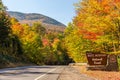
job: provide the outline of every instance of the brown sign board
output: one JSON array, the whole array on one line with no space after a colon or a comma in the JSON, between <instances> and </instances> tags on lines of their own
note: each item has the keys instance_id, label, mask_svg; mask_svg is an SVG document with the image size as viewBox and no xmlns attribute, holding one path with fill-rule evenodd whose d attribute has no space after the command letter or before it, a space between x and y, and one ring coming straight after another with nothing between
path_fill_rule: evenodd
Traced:
<instances>
[{"instance_id":1,"label":"brown sign board","mask_svg":"<svg viewBox=\"0 0 120 80\"><path fill-rule=\"evenodd\" d=\"M99 65L106 66L107 64L107 54L99 53L95 53L90 52L86 53L86 54L89 66L90 65L91 66L95 66Z\"/></svg>"}]
</instances>

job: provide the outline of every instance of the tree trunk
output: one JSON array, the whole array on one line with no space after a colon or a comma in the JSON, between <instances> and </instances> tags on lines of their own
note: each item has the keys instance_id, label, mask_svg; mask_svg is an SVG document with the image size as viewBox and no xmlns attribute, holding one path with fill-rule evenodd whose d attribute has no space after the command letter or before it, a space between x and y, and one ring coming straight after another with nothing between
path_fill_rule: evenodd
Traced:
<instances>
[{"instance_id":1,"label":"tree trunk","mask_svg":"<svg viewBox=\"0 0 120 80\"><path fill-rule=\"evenodd\" d=\"M114 32L112 30L112 39L113 51L116 52L116 46L114 42Z\"/></svg>"}]
</instances>

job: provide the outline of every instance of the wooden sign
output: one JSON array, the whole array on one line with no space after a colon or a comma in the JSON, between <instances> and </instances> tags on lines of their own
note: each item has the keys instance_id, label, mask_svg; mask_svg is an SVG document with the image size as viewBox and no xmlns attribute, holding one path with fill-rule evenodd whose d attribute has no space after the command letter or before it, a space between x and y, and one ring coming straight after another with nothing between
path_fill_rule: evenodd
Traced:
<instances>
[{"instance_id":1,"label":"wooden sign","mask_svg":"<svg viewBox=\"0 0 120 80\"><path fill-rule=\"evenodd\" d=\"M110 71L118 71L119 67L118 66L117 55L111 54L108 56L108 63L107 70Z\"/></svg>"},{"instance_id":2,"label":"wooden sign","mask_svg":"<svg viewBox=\"0 0 120 80\"><path fill-rule=\"evenodd\" d=\"M109 55L109 59L108 57L109 61L109 63L116 63L117 61L117 56L115 55Z\"/></svg>"},{"instance_id":3,"label":"wooden sign","mask_svg":"<svg viewBox=\"0 0 120 80\"><path fill-rule=\"evenodd\" d=\"M87 52L89 53L86 53L87 58L89 66L90 65L96 66L99 65L103 66L107 65L107 54L97 53Z\"/></svg>"}]
</instances>

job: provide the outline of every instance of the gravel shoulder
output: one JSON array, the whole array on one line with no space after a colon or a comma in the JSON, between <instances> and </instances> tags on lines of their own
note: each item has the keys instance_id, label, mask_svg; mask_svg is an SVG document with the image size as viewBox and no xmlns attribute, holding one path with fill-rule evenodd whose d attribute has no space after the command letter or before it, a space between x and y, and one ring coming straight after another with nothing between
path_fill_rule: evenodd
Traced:
<instances>
[{"instance_id":1,"label":"gravel shoulder","mask_svg":"<svg viewBox=\"0 0 120 80\"><path fill-rule=\"evenodd\" d=\"M113 71L101 71L95 70L97 71L93 70L95 71L89 70L87 70L86 66L74 66L75 70L76 69L81 73L87 75L87 76L96 78L96 80L120 80L120 70L119 72Z\"/></svg>"},{"instance_id":2,"label":"gravel shoulder","mask_svg":"<svg viewBox=\"0 0 120 80\"><path fill-rule=\"evenodd\" d=\"M64 69L58 79L59 80L97 80L93 78L92 77L88 77L88 76L79 72L80 71L75 68L70 66L69 66L65 68Z\"/></svg>"}]
</instances>

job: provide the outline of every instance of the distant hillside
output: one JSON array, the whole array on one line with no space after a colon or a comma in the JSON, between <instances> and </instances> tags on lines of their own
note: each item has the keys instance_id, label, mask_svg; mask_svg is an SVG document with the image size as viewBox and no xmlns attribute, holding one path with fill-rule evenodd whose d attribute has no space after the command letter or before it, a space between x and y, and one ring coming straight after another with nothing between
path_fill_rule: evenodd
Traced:
<instances>
[{"instance_id":1,"label":"distant hillside","mask_svg":"<svg viewBox=\"0 0 120 80\"><path fill-rule=\"evenodd\" d=\"M17 19L22 23L26 23L30 24L30 25L36 21L40 21L46 28L47 30L52 31L58 31L63 32L66 26L65 25L61 23L56 20L44 15L35 13L26 13L16 12L11 11L7 12L9 13L11 17L15 17Z\"/></svg>"}]
</instances>

